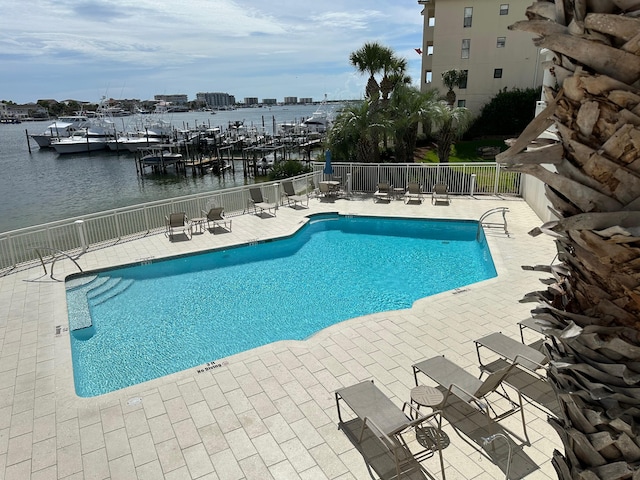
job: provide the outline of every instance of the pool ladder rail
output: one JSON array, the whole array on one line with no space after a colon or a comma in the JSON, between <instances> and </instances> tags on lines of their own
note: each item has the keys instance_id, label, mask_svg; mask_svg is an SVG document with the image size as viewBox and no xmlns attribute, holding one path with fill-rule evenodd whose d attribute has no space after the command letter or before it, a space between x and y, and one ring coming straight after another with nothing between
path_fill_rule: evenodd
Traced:
<instances>
[{"instance_id":1,"label":"pool ladder rail","mask_svg":"<svg viewBox=\"0 0 640 480\"><path fill-rule=\"evenodd\" d=\"M498 207L489 210L482 214L478 222L478 228L476 236L476 240L479 240L480 236L480 229L484 227L485 228L502 228L506 236L510 237L505 213L509 211L508 207ZM490 216L498 213L502 213L502 222L497 221L493 222L486 221L486 218Z\"/></svg>"}]
</instances>

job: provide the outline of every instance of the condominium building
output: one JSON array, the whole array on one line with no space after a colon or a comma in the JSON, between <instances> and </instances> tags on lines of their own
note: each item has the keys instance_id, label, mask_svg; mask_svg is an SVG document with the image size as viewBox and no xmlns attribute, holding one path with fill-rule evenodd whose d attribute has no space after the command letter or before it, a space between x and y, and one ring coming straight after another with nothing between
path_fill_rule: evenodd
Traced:
<instances>
[{"instance_id":1,"label":"condominium building","mask_svg":"<svg viewBox=\"0 0 640 480\"><path fill-rule=\"evenodd\" d=\"M154 95L154 100L159 101L170 103L174 105L188 105L188 98L186 94L172 94L170 95Z\"/></svg>"},{"instance_id":2,"label":"condominium building","mask_svg":"<svg viewBox=\"0 0 640 480\"><path fill-rule=\"evenodd\" d=\"M423 7L422 14L424 18L423 35L421 89L425 91L431 88L437 88L443 96L447 91L442 82L442 72L456 68L467 72L466 84L459 88L455 88L457 106L465 106L477 115L483 106L501 90L515 88L530 88L542 85L543 73L541 50L532 43L533 34L509 30L508 26L525 18L525 8L531 4L531 0L418 0Z\"/></svg>"},{"instance_id":3,"label":"condominium building","mask_svg":"<svg viewBox=\"0 0 640 480\"><path fill-rule=\"evenodd\" d=\"M233 106L235 103L235 97L227 93L217 92L201 92L196 94L197 101L211 108L221 108Z\"/></svg>"}]
</instances>

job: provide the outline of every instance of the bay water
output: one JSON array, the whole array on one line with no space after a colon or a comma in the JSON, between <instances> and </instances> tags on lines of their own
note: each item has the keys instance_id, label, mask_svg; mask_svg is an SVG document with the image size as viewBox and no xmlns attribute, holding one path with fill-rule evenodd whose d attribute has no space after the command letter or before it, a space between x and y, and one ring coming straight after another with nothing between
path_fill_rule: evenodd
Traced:
<instances>
[{"instance_id":1,"label":"bay water","mask_svg":"<svg viewBox=\"0 0 640 480\"><path fill-rule=\"evenodd\" d=\"M27 133L41 134L53 120L14 124L0 124L0 233L63 219L146 202L234 187L254 182L253 178L243 177L241 161L236 160L236 173L192 175L190 169L184 174L177 175L170 169L167 174L137 174L134 155L104 151L80 154L60 155L52 149L40 149L32 140L30 154ZM291 105L218 111L213 114L209 112L191 112L167 114L166 118L177 130L199 126L220 127L224 132L234 122L243 121L245 126L259 127L270 133L282 123L298 122L310 117L318 105ZM121 130L131 117L114 118L117 129Z\"/></svg>"}]
</instances>

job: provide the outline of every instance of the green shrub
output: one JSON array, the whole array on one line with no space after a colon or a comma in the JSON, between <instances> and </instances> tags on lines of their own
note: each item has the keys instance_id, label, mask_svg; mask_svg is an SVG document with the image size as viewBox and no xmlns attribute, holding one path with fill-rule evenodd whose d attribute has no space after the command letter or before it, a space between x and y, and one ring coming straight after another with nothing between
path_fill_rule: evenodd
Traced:
<instances>
[{"instance_id":1,"label":"green shrub","mask_svg":"<svg viewBox=\"0 0 640 480\"><path fill-rule=\"evenodd\" d=\"M464 139L471 139L486 136L511 136L520 134L535 116L536 103L540 98L541 88L532 88L522 89L516 88L509 90L505 89L492 98L488 103L484 105L479 116L475 119L473 124L466 134Z\"/></svg>"},{"instance_id":2,"label":"green shrub","mask_svg":"<svg viewBox=\"0 0 640 480\"><path fill-rule=\"evenodd\" d=\"M268 176L270 181L284 179L311 172L311 167L297 160L289 160L285 161L276 162Z\"/></svg>"}]
</instances>

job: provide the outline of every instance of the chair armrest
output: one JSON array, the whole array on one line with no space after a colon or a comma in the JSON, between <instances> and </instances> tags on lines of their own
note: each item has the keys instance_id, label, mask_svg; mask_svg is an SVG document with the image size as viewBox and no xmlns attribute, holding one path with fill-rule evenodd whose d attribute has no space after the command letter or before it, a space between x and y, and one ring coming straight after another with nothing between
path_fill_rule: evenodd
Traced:
<instances>
[{"instance_id":1,"label":"chair armrest","mask_svg":"<svg viewBox=\"0 0 640 480\"><path fill-rule=\"evenodd\" d=\"M437 417L438 429L441 425L442 410L434 410L430 413L426 415L424 414L413 405L409 402L405 402L402 409L404 414L405 408L407 407L415 414L417 418L409 422L406 426L413 427L419 425L425 421L429 421L434 418Z\"/></svg>"},{"instance_id":2,"label":"chair armrest","mask_svg":"<svg viewBox=\"0 0 640 480\"><path fill-rule=\"evenodd\" d=\"M391 446L399 446L397 442L394 442L392 438L388 435L382 431L382 430L373 420L368 417L363 417L363 425L359 441L360 443L362 440L362 436L364 429L364 427L368 424L374 427L377 434L374 435L386 448L391 449Z\"/></svg>"},{"instance_id":3,"label":"chair armrest","mask_svg":"<svg viewBox=\"0 0 640 480\"><path fill-rule=\"evenodd\" d=\"M518 359L523 359L535 365L537 365L537 368L546 369L545 365L538 362L529 358L525 355L521 354L517 354L514 359L514 363L518 364Z\"/></svg>"},{"instance_id":4,"label":"chair armrest","mask_svg":"<svg viewBox=\"0 0 640 480\"><path fill-rule=\"evenodd\" d=\"M481 399L477 397L473 394L467 391L463 388L455 384L451 384L448 390L448 392L454 393L453 390L454 387L460 391L467 395L475 402L480 405L484 404L483 403Z\"/></svg>"}]
</instances>

